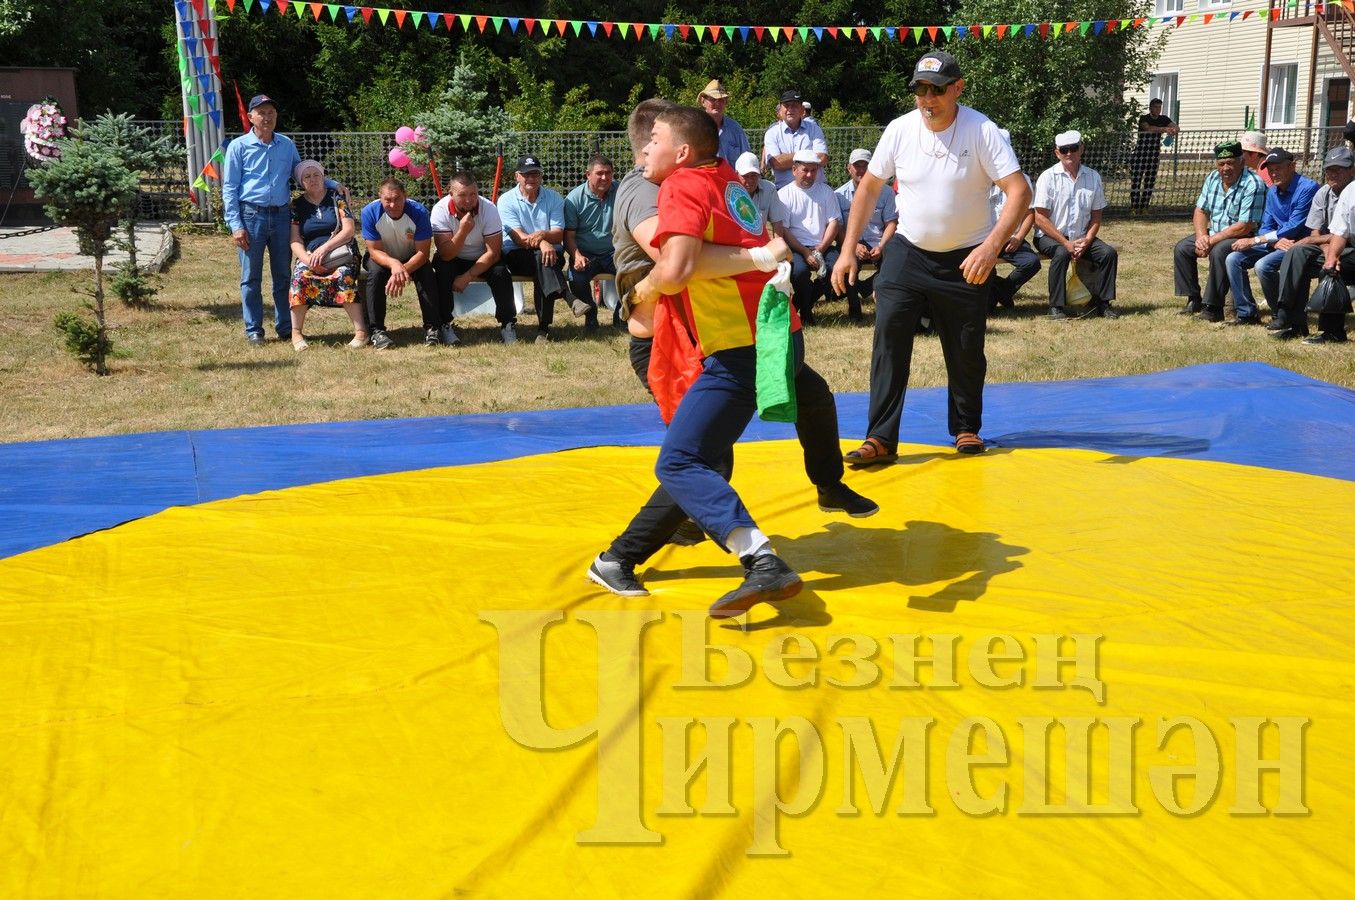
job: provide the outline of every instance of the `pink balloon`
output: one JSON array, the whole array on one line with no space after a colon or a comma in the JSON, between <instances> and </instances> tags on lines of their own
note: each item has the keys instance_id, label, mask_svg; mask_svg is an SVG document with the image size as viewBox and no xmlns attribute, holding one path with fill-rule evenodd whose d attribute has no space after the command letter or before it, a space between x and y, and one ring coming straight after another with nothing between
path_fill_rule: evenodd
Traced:
<instances>
[{"instance_id":1,"label":"pink balloon","mask_svg":"<svg viewBox=\"0 0 1355 900\"><path fill-rule=\"evenodd\" d=\"M416 126L414 129L415 140L420 142L425 139L426 131L425 126Z\"/></svg>"},{"instance_id":2,"label":"pink balloon","mask_svg":"<svg viewBox=\"0 0 1355 900\"><path fill-rule=\"evenodd\" d=\"M408 168L408 173L414 178L422 178L427 171L426 167L411 163Z\"/></svg>"},{"instance_id":3,"label":"pink balloon","mask_svg":"<svg viewBox=\"0 0 1355 900\"><path fill-rule=\"evenodd\" d=\"M388 160L393 167L400 168L404 168L410 165L410 160L406 152L399 147L395 147L390 152L388 156Z\"/></svg>"},{"instance_id":4,"label":"pink balloon","mask_svg":"<svg viewBox=\"0 0 1355 900\"><path fill-rule=\"evenodd\" d=\"M395 138L397 142L402 143L415 140L416 136L416 131L408 126L401 126L395 133Z\"/></svg>"}]
</instances>

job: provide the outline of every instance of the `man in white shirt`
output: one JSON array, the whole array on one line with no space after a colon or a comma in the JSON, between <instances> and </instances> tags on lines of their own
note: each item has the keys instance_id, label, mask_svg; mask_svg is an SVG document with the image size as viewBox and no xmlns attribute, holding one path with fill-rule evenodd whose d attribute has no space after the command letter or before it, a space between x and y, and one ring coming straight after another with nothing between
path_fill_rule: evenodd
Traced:
<instances>
[{"instance_id":1,"label":"man in white shirt","mask_svg":"<svg viewBox=\"0 0 1355 900\"><path fill-rule=\"evenodd\" d=\"M898 213L893 189L881 190L872 215L854 248L842 247L842 252L854 252L862 266L869 265L878 268L881 262L884 248L893 236L898 224ZM844 223L846 222L857 187L864 176L872 154L866 148L857 148L850 153L848 166L849 180L835 191ZM855 322L863 321L861 297L867 291L862 278L855 283L848 285L847 298L850 319Z\"/></svg>"},{"instance_id":2,"label":"man in white shirt","mask_svg":"<svg viewBox=\"0 0 1355 900\"><path fill-rule=\"evenodd\" d=\"M808 150L816 154L821 166L826 166L828 159L828 146L822 129L814 122L805 120L805 110L801 95L792 89L781 94L778 110L778 120L769 127L764 136L762 159L773 171L773 180L778 190L792 181L793 157L797 151ZM821 170L818 179L825 180Z\"/></svg>"},{"instance_id":3,"label":"man in white shirt","mask_svg":"<svg viewBox=\"0 0 1355 900\"><path fill-rule=\"evenodd\" d=\"M1097 237L1106 201L1100 174L1081 163L1084 146L1079 131L1071 130L1056 135L1055 150L1058 162L1040 174L1036 182L1034 211L1037 230L1036 245L1039 252L1050 259L1049 274L1050 319L1067 320L1067 279L1069 266L1083 260L1091 261L1097 275L1087 287L1092 295L1084 314L1117 320L1119 314L1110 304L1115 299L1118 256L1116 249Z\"/></svg>"},{"instance_id":4,"label":"man in white shirt","mask_svg":"<svg viewBox=\"0 0 1355 900\"><path fill-rule=\"evenodd\" d=\"M861 237L889 177L897 178L899 223L875 281L877 306L867 438L861 447L845 455L849 465L862 466L896 461L899 429L910 366L914 334L920 318L929 309L940 340L948 372L948 426L960 453L981 453L985 446L979 434L986 363L983 347L991 277L998 255L1029 205L1029 191L1012 148L989 118L957 101L965 86L957 60L947 52L933 51L918 59L911 82L916 108L888 125L856 190L844 243L852 247ZM856 278L858 262L854 254L842 254L833 270L833 287L841 294ZM1000 220L994 225L986 193L996 183L1008 197Z\"/></svg>"},{"instance_id":5,"label":"man in white shirt","mask_svg":"<svg viewBox=\"0 0 1355 900\"><path fill-rule=\"evenodd\" d=\"M825 280L816 278L832 267L838 258L836 243L842 228L841 212L835 195L821 179L821 165L818 154L803 148L793 154L793 181L778 190L778 196L787 213L785 239L791 249L793 301L799 311L802 325L815 325L812 309Z\"/></svg>"},{"instance_id":6,"label":"man in white shirt","mask_svg":"<svg viewBox=\"0 0 1355 900\"><path fill-rule=\"evenodd\" d=\"M454 309L454 294L464 292L474 279L483 279L489 286L495 302L495 313L504 343L516 343L516 307L511 274L502 262L502 223L495 204L478 194L478 185L473 173L463 170L454 174L449 182L449 193L436 203L430 215L436 253L433 262L439 294L447 308ZM456 343L458 339L450 322L446 327L450 339L444 343Z\"/></svg>"}]
</instances>

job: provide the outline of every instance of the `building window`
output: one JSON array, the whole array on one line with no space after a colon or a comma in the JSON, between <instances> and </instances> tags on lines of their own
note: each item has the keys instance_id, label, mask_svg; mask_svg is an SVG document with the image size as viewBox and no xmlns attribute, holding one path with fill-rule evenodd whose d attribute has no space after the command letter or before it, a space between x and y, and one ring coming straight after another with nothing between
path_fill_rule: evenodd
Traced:
<instances>
[{"instance_id":1,"label":"building window","mask_svg":"<svg viewBox=\"0 0 1355 900\"><path fill-rule=\"evenodd\" d=\"M1294 126L1296 121L1298 63L1271 65L1268 92L1267 122L1263 123L1263 127L1280 126Z\"/></svg>"},{"instance_id":2,"label":"building window","mask_svg":"<svg viewBox=\"0 0 1355 900\"><path fill-rule=\"evenodd\" d=\"M1221 8L1228 8L1231 4L1233 0L1198 0L1198 8L1203 11L1215 11Z\"/></svg>"},{"instance_id":3,"label":"building window","mask_svg":"<svg viewBox=\"0 0 1355 900\"><path fill-rule=\"evenodd\" d=\"M1178 73L1173 72L1169 73L1158 73L1152 76L1148 93L1149 100L1158 99L1163 100L1163 113L1176 121L1179 114L1178 101Z\"/></svg>"},{"instance_id":4,"label":"building window","mask_svg":"<svg viewBox=\"0 0 1355 900\"><path fill-rule=\"evenodd\" d=\"M1157 16L1163 16L1181 14L1185 13L1186 0L1155 0L1154 14Z\"/></svg>"}]
</instances>

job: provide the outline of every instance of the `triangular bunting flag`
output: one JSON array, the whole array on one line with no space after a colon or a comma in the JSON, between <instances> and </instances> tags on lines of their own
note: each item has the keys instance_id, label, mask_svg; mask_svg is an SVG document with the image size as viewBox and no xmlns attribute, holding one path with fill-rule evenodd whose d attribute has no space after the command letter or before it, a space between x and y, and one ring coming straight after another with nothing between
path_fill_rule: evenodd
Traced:
<instances>
[{"instance_id":1,"label":"triangular bunting flag","mask_svg":"<svg viewBox=\"0 0 1355 900\"><path fill-rule=\"evenodd\" d=\"M279 12L279 16L284 17L286 16L291 5L292 0L275 0ZM300 14L298 11L298 18Z\"/></svg>"},{"instance_id":2,"label":"triangular bunting flag","mask_svg":"<svg viewBox=\"0 0 1355 900\"><path fill-rule=\"evenodd\" d=\"M923 30L923 27L913 27L911 30L915 43L920 43Z\"/></svg>"},{"instance_id":3,"label":"triangular bunting flag","mask_svg":"<svg viewBox=\"0 0 1355 900\"><path fill-rule=\"evenodd\" d=\"M504 25L504 17L495 16L491 16L490 19L494 26L495 33L501 33Z\"/></svg>"},{"instance_id":4,"label":"triangular bunting flag","mask_svg":"<svg viewBox=\"0 0 1355 900\"><path fill-rule=\"evenodd\" d=\"M813 30L816 40L821 43L823 40L823 36L825 29L822 27L815 27L811 30Z\"/></svg>"},{"instance_id":5,"label":"triangular bunting flag","mask_svg":"<svg viewBox=\"0 0 1355 900\"><path fill-rule=\"evenodd\" d=\"M796 32L799 36L802 43L808 43L810 29L805 26L796 26Z\"/></svg>"},{"instance_id":6,"label":"triangular bunting flag","mask_svg":"<svg viewBox=\"0 0 1355 900\"><path fill-rule=\"evenodd\" d=\"M1233 11L1229 13L1229 20L1230 22L1239 17L1242 13L1238 11ZM1249 10L1245 12L1251 12ZM1242 17L1245 18L1245 16Z\"/></svg>"},{"instance_id":7,"label":"triangular bunting flag","mask_svg":"<svg viewBox=\"0 0 1355 900\"><path fill-rule=\"evenodd\" d=\"M992 34L995 28L993 25L981 25L981 36L984 38L989 38Z\"/></svg>"},{"instance_id":8,"label":"triangular bunting flag","mask_svg":"<svg viewBox=\"0 0 1355 900\"><path fill-rule=\"evenodd\" d=\"M926 26L925 29L930 39L933 43L936 41L938 30L937 26Z\"/></svg>"},{"instance_id":9,"label":"triangular bunting flag","mask_svg":"<svg viewBox=\"0 0 1355 900\"><path fill-rule=\"evenodd\" d=\"M839 38L839 28L835 26L828 26L826 29L832 38L837 39Z\"/></svg>"},{"instance_id":10,"label":"triangular bunting flag","mask_svg":"<svg viewBox=\"0 0 1355 900\"><path fill-rule=\"evenodd\" d=\"M221 120L221 111L213 109L208 111L208 115L215 126L220 127L222 123ZM213 177L219 177L215 173L211 173Z\"/></svg>"},{"instance_id":11,"label":"triangular bunting flag","mask_svg":"<svg viewBox=\"0 0 1355 900\"><path fill-rule=\"evenodd\" d=\"M631 27L633 31L636 41L642 40L644 27L642 23L631 23Z\"/></svg>"},{"instance_id":12,"label":"triangular bunting flag","mask_svg":"<svg viewBox=\"0 0 1355 900\"><path fill-rule=\"evenodd\" d=\"M394 15L397 22L397 28L402 28L404 24L407 15L407 11L402 9L395 9L391 11Z\"/></svg>"},{"instance_id":13,"label":"triangular bunting flag","mask_svg":"<svg viewBox=\"0 0 1355 900\"><path fill-rule=\"evenodd\" d=\"M793 42L795 33L795 29L786 25L780 30L788 43Z\"/></svg>"},{"instance_id":14,"label":"triangular bunting flag","mask_svg":"<svg viewBox=\"0 0 1355 900\"><path fill-rule=\"evenodd\" d=\"M1178 29L1186 22L1187 18L1186 16L1179 16L1175 18L1175 24Z\"/></svg>"},{"instance_id":15,"label":"triangular bunting flag","mask_svg":"<svg viewBox=\"0 0 1355 900\"><path fill-rule=\"evenodd\" d=\"M193 38L184 38L183 43L187 56L191 58L197 56L197 39Z\"/></svg>"},{"instance_id":16,"label":"triangular bunting flag","mask_svg":"<svg viewBox=\"0 0 1355 900\"><path fill-rule=\"evenodd\" d=\"M955 30L954 26L943 26L941 29L947 39L948 40L953 39Z\"/></svg>"},{"instance_id":17,"label":"triangular bunting flag","mask_svg":"<svg viewBox=\"0 0 1355 900\"><path fill-rule=\"evenodd\" d=\"M1203 24L1208 24L1213 20L1214 14L1212 13L1208 13L1203 16Z\"/></svg>"},{"instance_id":18,"label":"triangular bunting flag","mask_svg":"<svg viewBox=\"0 0 1355 900\"><path fill-rule=\"evenodd\" d=\"M968 28L965 26L954 26L954 32L956 40L963 40L968 34Z\"/></svg>"},{"instance_id":19,"label":"triangular bunting flag","mask_svg":"<svg viewBox=\"0 0 1355 900\"><path fill-rule=\"evenodd\" d=\"M324 4L320 2L310 2L307 4L310 9L313 17L316 21L320 21L321 16L321 12L324 8Z\"/></svg>"},{"instance_id":20,"label":"triangular bunting flag","mask_svg":"<svg viewBox=\"0 0 1355 900\"><path fill-rule=\"evenodd\" d=\"M854 31L859 42L864 43L865 41L867 30L865 27L855 27Z\"/></svg>"},{"instance_id":21,"label":"triangular bunting flag","mask_svg":"<svg viewBox=\"0 0 1355 900\"><path fill-rule=\"evenodd\" d=\"M727 41L733 41L735 30L734 26L730 26L723 26L722 30Z\"/></svg>"},{"instance_id":22,"label":"triangular bunting flag","mask_svg":"<svg viewBox=\"0 0 1355 900\"><path fill-rule=\"evenodd\" d=\"M650 23L647 28L649 35L652 40L657 40L659 31L665 26L655 23ZM669 35L671 38L671 33Z\"/></svg>"},{"instance_id":23,"label":"triangular bunting flag","mask_svg":"<svg viewBox=\"0 0 1355 900\"><path fill-rule=\"evenodd\" d=\"M190 115L195 127L201 128L203 125L204 115L200 113Z\"/></svg>"},{"instance_id":24,"label":"triangular bunting flag","mask_svg":"<svg viewBox=\"0 0 1355 900\"><path fill-rule=\"evenodd\" d=\"M738 28L740 35L742 41L747 42L749 34L752 30L750 26L745 25Z\"/></svg>"},{"instance_id":25,"label":"triangular bunting flag","mask_svg":"<svg viewBox=\"0 0 1355 900\"><path fill-rule=\"evenodd\" d=\"M761 42L763 38L765 30L764 26L753 26L753 30L755 34L757 41Z\"/></svg>"},{"instance_id":26,"label":"triangular bunting flag","mask_svg":"<svg viewBox=\"0 0 1355 900\"><path fill-rule=\"evenodd\" d=\"M211 162L218 163L224 162L225 155L223 147L218 147L214 152L211 158Z\"/></svg>"},{"instance_id":27,"label":"triangular bunting flag","mask_svg":"<svg viewBox=\"0 0 1355 900\"><path fill-rule=\"evenodd\" d=\"M485 15L476 15L474 18L481 34L485 33L489 22L489 16Z\"/></svg>"},{"instance_id":28,"label":"triangular bunting flag","mask_svg":"<svg viewBox=\"0 0 1355 900\"><path fill-rule=\"evenodd\" d=\"M1089 21L1078 22L1078 30L1080 35L1085 36L1093 23Z\"/></svg>"},{"instance_id":29,"label":"triangular bunting flag","mask_svg":"<svg viewBox=\"0 0 1355 900\"><path fill-rule=\"evenodd\" d=\"M875 27L870 27L870 32L875 39L879 41L883 32L883 28L877 26Z\"/></svg>"},{"instance_id":30,"label":"triangular bunting flag","mask_svg":"<svg viewBox=\"0 0 1355 900\"><path fill-rule=\"evenodd\" d=\"M595 21L586 21L586 25L590 32L590 36L595 37L599 26L599 23Z\"/></svg>"},{"instance_id":31,"label":"triangular bunting flag","mask_svg":"<svg viewBox=\"0 0 1355 900\"><path fill-rule=\"evenodd\" d=\"M711 39L712 43L717 43L722 33L722 29L718 26L714 25L707 25L706 29Z\"/></svg>"},{"instance_id":32,"label":"triangular bunting flag","mask_svg":"<svg viewBox=\"0 0 1355 900\"><path fill-rule=\"evenodd\" d=\"M214 57L217 55L216 50L216 38L204 37L201 41L206 52L209 57Z\"/></svg>"},{"instance_id":33,"label":"triangular bunting flag","mask_svg":"<svg viewBox=\"0 0 1355 900\"><path fill-rule=\"evenodd\" d=\"M363 6L359 8L361 16L365 25L369 25L374 11L372 7Z\"/></svg>"},{"instance_id":34,"label":"triangular bunting flag","mask_svg":"<svg viewBox=\"0 0 1355 900\"><path fill-rule=\"evenodd\" d=\"M384 8L375 8L375 11L382 25L388 25L391 10L383 7Z\"/></svg>"},{"instance_id":35,"label":"triangular bunting flag","mask_svg":"<svg viewBox=\"0 0 1355 900\"><path fill-rule=\"evenodd\" d=\"M610 38L615 25L609 21L603 21L601 24L606 37Z\"/></svg>"},{"instance_id":36,"label":"triangular bunting flag","mask_svg":"<svg viewBox=\"0 0 1355 900\"><path fill-rule=\"evenodd\" d=\"M768 30L769 34L773 43L775 43L779 41L781 34L780 28L773 27Z\"/></svg>"},{"instance_id":37,"label":"triangular bunting flag","mask_svg":"<svg viewBox=\"0 0 1355 900\"><path fill-rule=\"evenodd\" d=\"M246 12L251 12L254 4L254 0L244 0Z\"/></svg>"},{"instance_id":38,"label":"triangular bunting flag","mask_svg":"<svg viewBox=\"0 0 1355 900\"><path fill-rule=\"evenodd\" d=\"M1190 14L1186 19L1187 23L1193 23L1199 19L1199 14Z\"/></svg>"},{"instance_id":39,"label":"triangular bunting flag","mask_svg":"<svg viewBox=\"0 0 1355 900\"><path fill-rule=\"evenodd\" d=\"M226 0L229 12L233 13L234 11L236 0Z\"/></svg>"},{"instance_id":40,"label":"triangular bunting flag","mask_svg":"<svg viewBox=\"0 0 1355 900\"><path fill-rule=\"evenodd\" d=\"M214 179L220 179L219 173L215 165L210 160L204 168L203 174Z\"/></svg>"},{"instance_id":41,"label":"triangular bunting flag","mask_svg":"<svg viewBox=\"0 0 1355 900\"><path fill-rule=\"evenodd\" d=\"M1042 39L1047 38L1050 30L1050 23L1046 22L1043 22L1038 25L1039 32Z\"/></svg>"},{"instance_id":42,"label":"triangular bunting flag","mask_svg":"<svg viewBox=\"0 0 1355 900\"><path fill-rule=\"evenodd\" d=\"M193 186L201 190L206 190L209 186L200 174L193 182Z\"/></svg>"},{"instance_id":43,"label":"triangular bunting flag","mask_svg":"<svg viewBox=\"0 0 1355 900\"><path fill-rule=\"evenodd\" d=\"M345 5L343 8L346 16L347 21L351 24L359 15L358 7Z\"/></svg>"},{"instance_id":44,"label":"triangular bunting flag","mask_svg":"<svg viewBox=\"0 0 1355 900\"><path fill-rule=\"evenodd\" d=\"M520 21L521 21L520 17L504 17L511 33L516 34Z\"/></svg>"},{"instance_id":45,"label":"triangular bunting flag","mask_svg":"<svg viewBox=\"0 0 1355 900\"><path fill-rule=\"evenodd\" d=\"M339 13L342 7L337 4L324 4L329 14L331 22L338 24L339 20Z\"/></svg>"},{"instance_id":46,"label":"triangular bunting flag","mask_svg":"<svg viewBox=\"0 0 1355 900\"><path fill-rule=\"evenodd\" d=\"M529 36L531 35L537 20L534 18L523 18L522 20L524 24L524 33Z\"/></svg>"},{"instance_id":47,"label":"triangular bunting flag","mask_svg":"<svg viewBox=\"0 0 1355 900\"><path fill-rule=\"evenodd\" d=\"M677 30L684 41L688 38L691 28L689 24L682 23L677 25ZM669 34L671 38L671 32Z\"/></svg>"},{"instance_id":48,"label":"triangular bunting flag","mask_svg":"<svg viewBox=\"0 0 1355 900\"><path fill-rule=\"evenodd\" d=\"M569 24L573 31L576 37L580 35L584 25L583 20L570 20Z\"/></svg>"},{"instance_id":49,"label":"triangular bunting flag","mask_svg":"<svg viewBox=\"0 0 1355 900\"><path fill-rule=\"evenodd\" d=\"M200 101L198 96L190 94L187 98L187 101L189 105L194 112L200 112Z\"/></svg>"},{"instance_id":50,"label":"triangular bunting flag","mask_svg":"<svg viewBox=\"0 0 1355 900\"><path fill-rule=\"evenodd\" d=\"M1137 29L1143 27L1148 18L1145 17L1136 17L1133 23L1133 27Z\"/></svg>"},{"instance_id":51,"label":"triangular bunting flag","mask_svg":"<svg viewBox=\"0 0 1355 900\"><path fill-rule=\"evenodd\" d=\"M195 9L198 15L198 18L206 18L206 13L204 5L204 0L191 0L193 8Z\"/></svg>"},{"instance_id":52,"label":"triangular bunting flag","mask_svg":"<svg viewBox=\"0 0 1355 900\"><path fill-rule=\"evenodd\" d=\"M464 32L470 33L472 16L468 14L458 14L457 18L461 25Z\"/></svg>"},{"instance_id":53,"label":"triangular bunting flag","mask_svg":"<svg viewBox=\"0 0 1355 900\"><path fill-rule=\"evenodd\" d=\"M630 27L630 24L625 22L618 22L615 27L623 40L628 36L628 31Z\"/></svg>"},{"instance_id":54,"label":"triangular bunting flag","mask_svg":"<svg viewBox=\"0 0 1355 900\"><path fill-rule=\"evenodd\" d=\"M554 20L554 23L558 30L558 34L561 36L566 36L569 24L568 20Z\"/></svg>"},{"instance_id":55,"label":"triangular bunting flag","mask_svg":"<svg viewBox=\"0 0 1355 900\"><path fill-rule=\"evenodd\" d=\"M895 40L898 29L890 26L885 26L883 29L889 41Z\"/></svg>"}]
</instances>

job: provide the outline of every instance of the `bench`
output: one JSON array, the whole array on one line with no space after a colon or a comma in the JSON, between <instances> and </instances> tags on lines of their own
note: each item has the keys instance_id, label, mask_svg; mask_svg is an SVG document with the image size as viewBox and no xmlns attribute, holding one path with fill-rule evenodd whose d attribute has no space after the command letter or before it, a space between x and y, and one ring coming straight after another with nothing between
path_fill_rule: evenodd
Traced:
<instances>
[{"instance_id":1,"label":"bench","mask_svg":"<svg viewBox=\"0 0 1355 900\"><path fill-rule=\"evenodd\" d=\"M478 279L469 284L466 291L456 294L454 314L457 318L466 315L494 315L495 309L492 294L487 283ZM615 286L614 276L607 274L601 274L594 277L594 281L601 283L603 304L607 310L615 309L619 301ZM516 312L520 314L527 308L524 285L531 285L534 279L529 276L513 275Z\"/></svg>"}]
</instances>

